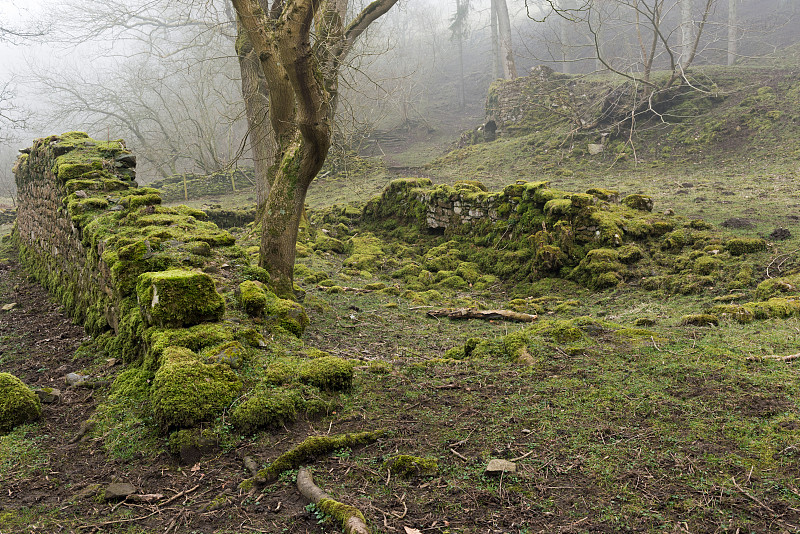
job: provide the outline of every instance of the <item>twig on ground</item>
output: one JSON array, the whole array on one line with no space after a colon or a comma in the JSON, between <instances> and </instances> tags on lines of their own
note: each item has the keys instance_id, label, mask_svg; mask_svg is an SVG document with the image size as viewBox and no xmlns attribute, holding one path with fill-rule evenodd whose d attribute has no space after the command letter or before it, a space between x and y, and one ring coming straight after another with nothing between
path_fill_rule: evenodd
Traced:
<instances>
[{"instance_id":1,"label":"twig on ground","mask_svg":"<svg viewBox=\"0 0 800 534\"><path fill-rule=\"evenodd\" d=\"M469 460L464 456L452 448L449 448L450 452L462 460L466 462L469 462Z\"/></svg>"},{"instance_id":2,"label":"twig on ground","mask_svg":"<svg viewBox=\"0 0 800 534\"><path fill-rule=\"evenodd\" d=\"M197 490L200 486L199 484L189 489L182 491L173 496L162 503L160 503L160 506L165 506L178 499L179 498Z\"/></svg>"}]
</instances>

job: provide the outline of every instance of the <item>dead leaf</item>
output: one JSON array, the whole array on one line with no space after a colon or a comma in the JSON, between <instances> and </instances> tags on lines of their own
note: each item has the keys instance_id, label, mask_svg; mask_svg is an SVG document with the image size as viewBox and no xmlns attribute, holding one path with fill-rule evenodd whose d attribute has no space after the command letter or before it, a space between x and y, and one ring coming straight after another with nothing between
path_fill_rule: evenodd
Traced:
<instances>
[{"instance_id":1,"label":"dead leaf","mask_svg":"<svg viewBox=\"0 0 800 534\"><path fill-rule=\"evenodd\" d=\"M408 534L421 534L423 533L419 530L414 528L411 528L404 526L405 533Z\"/></svg>"},{"instance_id":2,"label":"dead leaf","mask_svg":"<svg viewBox=\"0 0 800 534\"><path fill-rule=\"evenodd\" d=\"M200 464L198 461L190 470L192 472L196 472L200 470L201 469Z\"/></svg>"}]
</instances>

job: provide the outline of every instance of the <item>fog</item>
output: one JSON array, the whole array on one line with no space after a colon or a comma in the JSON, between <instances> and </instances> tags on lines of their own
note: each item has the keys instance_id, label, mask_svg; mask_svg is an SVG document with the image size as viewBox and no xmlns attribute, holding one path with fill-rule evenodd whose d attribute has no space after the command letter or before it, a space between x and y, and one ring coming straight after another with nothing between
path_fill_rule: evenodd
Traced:
<instances>
[{"instance_id":1,"label":"fog","mask_svg":"<svg viewBox=\"0 0 800 534\"><path fill-rule=\"evenodd\" d=\"M239 67L235 47L237 29L230 6L223 0L200 2L167 0L22 2L3 0L0 9L0 197L14 194L10 169L18 150L29 145L35 137L81 129L98 138L123 138L139 158L139 178L143 183L178 172L209 172L250 164ZM578 75L612 71L637 78L653 70L682 68L689 35L696 44L691 66L735 64L764 58L795 42L800 34L798 2L789 0L603 1L561 0L557 3L507 0L515 71L522 77L536 64ZM503 75L491 21L490 0L403 0L366 32L350 56L350 68L342 70L342 97L337 114L338 147L360 147L374 131L412 131L416 128L457 134L482 121L487 90L492 82ZM664 44L657 49L642 45L654 35L654 28L664 35ZM654 16L647 21L647 11L634 12L633 5L644 6ZM688 1L689 19L681 8Z\"/></svg>"}]
</instances>

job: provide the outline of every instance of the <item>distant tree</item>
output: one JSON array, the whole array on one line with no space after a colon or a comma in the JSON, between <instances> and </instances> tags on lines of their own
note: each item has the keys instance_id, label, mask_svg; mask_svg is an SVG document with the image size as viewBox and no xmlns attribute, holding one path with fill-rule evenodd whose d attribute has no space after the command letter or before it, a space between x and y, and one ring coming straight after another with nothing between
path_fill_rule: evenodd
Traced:
<instances>
[{"instance_id":1,"label":"distant tree","mask_svg":"<svg viewBox=\"0 0 800 534\"><path fill-rule=\"evenodd\" d=\"M331 144L333 117L338 99L339 74L356 41L371 24L393 7L397 0L374 0L347 23L349 0L275 0L271 5L254 0L231 0L239 23L239 42L246 38L259 62L265 82L261 91L268 91L269 118L276 149L266 175L256 179L268 181L269 191L264 205L259 207L262 232L259 264L270 272L275 290L284 295L292 294L296 239L303 214L307 190L323 165Z\"/></svg>"},{"instance_id":2,"label":"distant tree","mask_svg":"<svg viewBox=\"0 0 800 534\"><path fill-rule=\"evenodd\" d=\"M497 19L500 61L502 68L502 74L505 79L513 79L517 77L517 72L514 57L512 44L510 20L506 0L492 0L492 6Z\"/></svg>"},{"instance_id":3,"label":"distant tree","mask_svg":"<svg viewBox=\"0 0 800 534\"><path fill-rule=\"evenodd\" d=\"M470 0L456 0L456 9L450 27L452 39L456 42L458 53L459 77L458 91L459 101L459 108L463 110L466 106L465 74L464 71L464 42L468 33L467 21L470 9Z\"/></svg>"}]
</instances>

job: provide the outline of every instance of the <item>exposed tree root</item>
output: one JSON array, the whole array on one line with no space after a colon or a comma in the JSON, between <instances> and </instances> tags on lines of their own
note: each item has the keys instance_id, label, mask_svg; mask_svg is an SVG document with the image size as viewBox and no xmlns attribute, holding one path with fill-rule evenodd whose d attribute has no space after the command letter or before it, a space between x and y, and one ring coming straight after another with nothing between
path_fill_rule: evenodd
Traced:
<instances>
[{"instance_id":1,"label":"exposed tree root","mask_svg":"<svg viewBox=\"0 0 800 534\"><path fill-rule=\"evenodd\" d=\"M345 434L334 436L311 436L294 448L286 452L273 461L268 467L259 471L253 478L246 480L239 485L241 489L247 491L254 486L267 484L276 481L283 471L297 468L301 465L340 448L351 448L366 445L376 441L385 434L386 430L377 430L379 431Z\"/></svg>"},{"instance_id":2,"label":"exposed tree root","mask_svg":"<svg viewBox=\"0 0 800 534\"><path fill-rule=\"evenodd\" d=\"M320 511L330 516L341 524L341 528L345 534L370 534L366 521L362 513L355 507L341 503L333 499L325 492L320 488L314 484L311 473L305 468L300 468L297 477L297 486L301 494L314 503Z\"/></svg>"}]
</instances>

